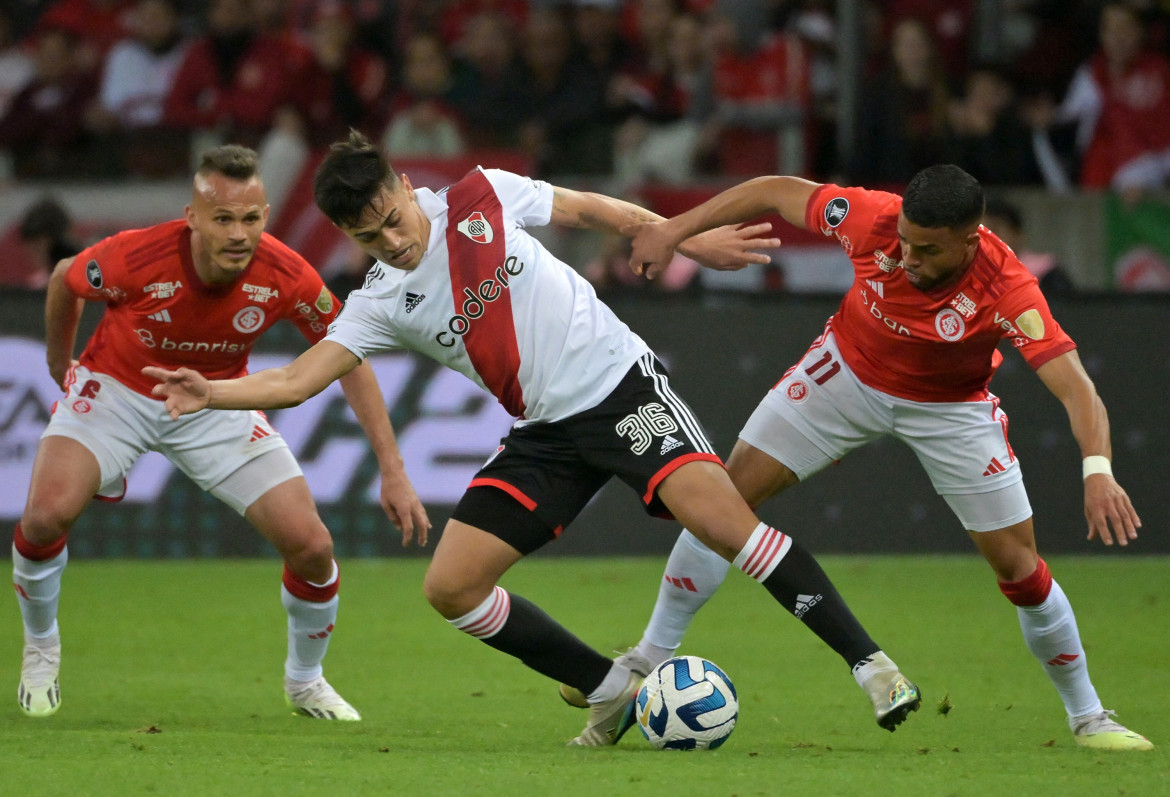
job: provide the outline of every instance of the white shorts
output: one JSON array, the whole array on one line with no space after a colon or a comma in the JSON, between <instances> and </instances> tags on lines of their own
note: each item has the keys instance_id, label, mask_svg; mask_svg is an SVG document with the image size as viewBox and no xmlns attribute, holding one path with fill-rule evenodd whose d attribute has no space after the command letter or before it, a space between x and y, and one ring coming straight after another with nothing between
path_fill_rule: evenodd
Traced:
<instances>
[{"instance_id":1,"label":"white shorts","mask_svg":"<svg viewBox=\"0 0 1170 797\"><path fill-rule=\"evenodd\" d=\"M261 412L240 410L206 410L171 421L161 401L142 396L111 377L77 366L66 396L57 402L42 437L63 436L79 442L94 454L101 471L100 497L116 499L123 495L125 476L138 458L148 450L159 451L198 485L242 514L253 502L271 488L303 473L285 442ZM256 467L243 467L256 462Z\"/></svg>"},{"instance_id":2,"label":"white shorts","mask_svg":"<svg viewBox=\"0 0 1170 797\"><path fill-rule=\"evenodd\" d=\"M1007 438L1008 421L995 395L979 401L938 403L908 401L876 390L859 381L840 355L831 330L826 332L760 403L741 431L740 438L788 467L802 480L873 440L888 435L906 443L918 458L938 494L945 499L966 530L990 532L1030 518L1032 513L1023 483L1021 469Z\"/></svg>"}]
</instances>

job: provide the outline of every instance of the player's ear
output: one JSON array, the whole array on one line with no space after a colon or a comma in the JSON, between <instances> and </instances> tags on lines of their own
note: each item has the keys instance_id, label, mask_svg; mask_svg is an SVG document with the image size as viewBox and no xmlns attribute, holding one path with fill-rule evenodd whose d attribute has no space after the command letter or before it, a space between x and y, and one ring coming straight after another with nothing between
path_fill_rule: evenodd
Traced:
<instances>
[{"instance_id":1,"label":"player's ear","mask_svg":"<svg viewBox=\"0 0 1170 797\"><path fill-rule=\"evenodd\" d=\"M188 228L192 230L196 229L195 220L195 213L191 205L187 205L185 208L185 215Z\"/></svg>"},{"instance_id":2,"label":"player's ear","mask_svg":"<svg viewBox=\"0 0 1170 797\"><path fill-rule=\"evenodd\" d=\"M262 213L262 221L265 227L269 219L270 213L270 205L265 203Z\"/></svg>"},{"instance_id":3,"label":"player's ear","mask_svg":"<svg viewBox=\"0 0 1170 797\"><path fill-rule=\"evenodd\" d=\"M414 190L409 178L404 172L398 176L400 180L408 198L412 200L414 199Z\"/></svg>"}]
</instances>

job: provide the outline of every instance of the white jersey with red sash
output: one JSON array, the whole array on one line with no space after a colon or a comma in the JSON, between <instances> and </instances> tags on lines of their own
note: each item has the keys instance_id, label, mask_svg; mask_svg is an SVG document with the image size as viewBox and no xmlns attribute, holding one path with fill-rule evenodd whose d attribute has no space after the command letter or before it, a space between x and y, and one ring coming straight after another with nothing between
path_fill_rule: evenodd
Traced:
<instances>
[{"instance_id":1,"label":"white jersey with red sash","mask_svg":"<svg viewBox=\"0 0 1170 797\"><path fill-rule=\"evenodd\" d=\"M353 292L326 337L361 357L389 349L407 349L419 352L471 378L494 395L508 411L528 422L553 422L591 408L607 397L648 347L598 299L591 285L526 232L525 227L548 225L552 210L553 190L550 184L503 171L478 169L437 194L424 188L415 189L416 201L431 223L429 242L419 265L412 271L399 270L379 262L370 270L363 288Z\"/></svg>"}]
</instances>

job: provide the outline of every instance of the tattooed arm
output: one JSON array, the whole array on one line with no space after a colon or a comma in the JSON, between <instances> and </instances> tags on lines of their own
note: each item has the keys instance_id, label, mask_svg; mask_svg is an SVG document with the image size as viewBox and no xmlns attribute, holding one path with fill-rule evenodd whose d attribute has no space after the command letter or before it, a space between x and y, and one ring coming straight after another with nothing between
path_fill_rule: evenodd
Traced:
<instances>
[{"instance_id":1,"label":"tattooed arm","mask_svg":"<svg viewBox=\"0 0 1170 797\"><path fill-rule=\"evenodd\" d=\"M593 192L583 192L554 186L554 197L550 223L565 226L627 236L641 224L664 220L659 215L626 201ZM771 225L759 224L741 229L722 227L689 238L677 248L681 253L696 260L706 267L724 270L734 270L752 263L768 263L770 259L766 254L750 250L779 247L779 239L757 237L768 233ZM667 264L645 271L648 278L656 276Z\"/></svg>"}]
</instances>

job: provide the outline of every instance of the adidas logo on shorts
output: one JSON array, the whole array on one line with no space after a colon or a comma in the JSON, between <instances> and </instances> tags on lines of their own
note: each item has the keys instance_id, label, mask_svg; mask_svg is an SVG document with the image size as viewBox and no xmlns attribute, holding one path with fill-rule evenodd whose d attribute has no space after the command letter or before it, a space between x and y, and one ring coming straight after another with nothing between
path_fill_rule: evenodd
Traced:
<instances>
[{"instance_id":1,"label":"adidas logo on shorts","mask_svg":"<svg viewBox=\"0 0 1170 797\"><path fill-rule=\"evenodd\" d=\"M683 443L675 438L668 434L664 436L660 450L660 455L664 455L670 451L683 445Z\"/></svg>"}]
</instances>

